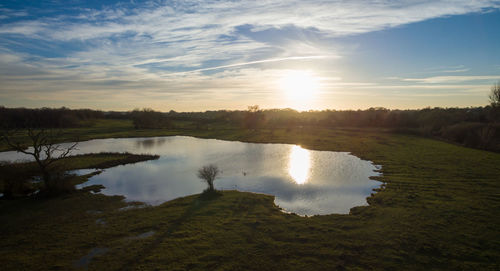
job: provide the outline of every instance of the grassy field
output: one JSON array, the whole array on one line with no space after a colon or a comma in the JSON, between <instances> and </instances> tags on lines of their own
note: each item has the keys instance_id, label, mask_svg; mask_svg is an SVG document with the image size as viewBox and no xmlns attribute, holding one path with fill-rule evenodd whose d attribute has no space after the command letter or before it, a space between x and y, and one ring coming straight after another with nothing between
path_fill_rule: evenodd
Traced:
<instances>
[{"instance_id":1,"label":"grassy field","mask_svg":"<svg viewBox=\"0 0 500 271\"><path fill-rule=\"evenodd\" d=\"M71 129L68 134L68 139L78 134L80 139L183 134L202 137L253 142L274 142L299 144L303 147L317 150L346 151L383 166L383 176L379 178L386 186L368 198L369 206L351 208L351 214L304 217L282 213L274 204L271 196L225 190L221 196L210 199L197 195L181 198L155 207L121 209L127 206L141 206L136 203L126 203L120 198L82 192L51 199L0 200L0 230L2 234L0 261L4 270L68 270L75 269L106 270L236 270L240 269L267 270L477 270L500 270L500 154L465 148L429 139L372 130L323 129L260 130L254 131L211 126L204 130L133 130L129 121L100 121L91 128Z\"/></svg>"}]
</instances>

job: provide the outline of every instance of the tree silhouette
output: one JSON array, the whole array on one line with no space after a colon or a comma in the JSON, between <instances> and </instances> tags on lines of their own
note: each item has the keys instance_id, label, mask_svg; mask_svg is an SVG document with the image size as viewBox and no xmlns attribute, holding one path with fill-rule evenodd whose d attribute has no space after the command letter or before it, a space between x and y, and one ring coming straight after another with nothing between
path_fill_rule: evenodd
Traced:
<instances>
[{"instance_id":1,"label":"tree silhouette","mask_svg":"<svg viewBox=\"0 0 500 271\"><path fill-rule=\"evenodd\" d=\"M489 96L490 104L491 102L492 107L500 107L500 81L496 83L491 87L491 92Z\"/></svg>"},{"instance_id":2,"label":"tree silhouette","mask_svg":"<svg viewBox=\"0 0 500 271\"><path fill-rule=\"evenodd\" d=\"M7 130L2 133L1 137L10 147L16 151L32 156L37 164L43 179L44 184L49 193L56 192L58 186L53 181L52 174L53 164L57 161L68 156L72 151L76 149L77 143L72 144L67 147L63 147L61 144L57 144L56 141L61 136L61 132L52 130L27 128L26 131L28 137L30 141L30 148L26 148L19 140L19 136L15 136L16 132Z\"/></svg>"},{"instance_id":3,"label":"tree silhouette","mask_svg":"<svg viewBox=\"0 0 500 271\"><path fill-rule=\"evenodd\" d=\"M257 104L253 106L248 106L248 111L245 112L245 114L243 122L244 126L248 129L254 129L254 130L262 126L265 121L265 116L262 111Z\"/></svg>"},{"instance_id":4,"label":"tree silhouette","mask_svg":"<svg viewBox=\"0 0 500 271\"><path fill-rule=\"evenodd\" d=\"M215 180L221 172L216 165L210 164L211 165L204 166L198 170L198 174L197 176L208 184L208 190L211 191L215 191L214 186L214 184L213 184Z\"/></svg>"}]
</instances>

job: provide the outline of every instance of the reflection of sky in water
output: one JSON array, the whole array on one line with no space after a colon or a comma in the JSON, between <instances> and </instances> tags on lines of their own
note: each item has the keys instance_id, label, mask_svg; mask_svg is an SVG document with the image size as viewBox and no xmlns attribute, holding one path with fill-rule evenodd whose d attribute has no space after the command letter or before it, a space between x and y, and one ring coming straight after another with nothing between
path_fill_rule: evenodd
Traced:
<instances>
[{"instance_id":1,"label":"reflection of sky in water","mask_svg":"<svg viewBox=\"0 0 500 271\"><path fill-rule=\"evenodd\" d=\"M78 143L78 153L109 151L115 152L150 153L162 155L159 160L150 161L107 169L102 173L93 177L84 185L103 184L106 188L103 193L111 195L125 195L128 200L141 201L153 204L158 204L178 197L199 193L207 186L196 177L197 169L206 164L216 164L222 171L222 177L214 182L217 189L233 189L276 195L276 204L288 211L306 215L337 213L348 213L350 208L366 204L366 198L379 183L368 178L377 174L373 164L346 153L307 150L295 145L279 144L257 144L175 136L173 137L149 138L100 139ZM0 153L0 160L16 160L29 158L14 152Z\"/></svg>"}]
</instances>

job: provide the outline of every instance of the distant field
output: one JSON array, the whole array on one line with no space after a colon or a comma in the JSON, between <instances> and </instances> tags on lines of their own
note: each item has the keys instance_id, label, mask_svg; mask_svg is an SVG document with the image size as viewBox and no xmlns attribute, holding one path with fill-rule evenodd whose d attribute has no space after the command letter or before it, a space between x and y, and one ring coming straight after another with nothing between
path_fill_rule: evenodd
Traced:
<instances>
[{"instance_id":1,"label":"distant field","mask_svg":"<svg viewBox=\"0 0 500 271\"><path fill-rule=\"evenodd\" d=\"M303 131L303 133L310 132L311 127L288 129L264 129L256 131L251 131L238 127L217 123L204 125L202 129L198 129L194 123L187 121L177 121L173 123L175 128L169 129L135 129L131 120L120 120L98 119L82 123L82 128L73 128L63 129L63 135L58 141L65 142L81 141L102 138L146 137L180 135L188 135L205 138L216 137L220 137L229 140L260 141L265 140L273 140L273 142L279 142L279 140L290 140L291 138L285 136L291 131ZM356 128L323 129L314 127L314 131L343 131L340 133L353 132L358 132L379 133L387 130L378 128L368 128L364 129ZM28 140L20 130L18 139L29 144ZM0 141L0 151L4 151L9 150L8 146L2 141ZM292 138L297 140L297 134Z\"/></svg>"},{"instance_id":2,"label":"distant field","mask_svg":"<svg viewBox=\"0 0 500 271\"><path fill-rule=\"evenodd\" d=\"M60 138L60 142L77 141L81 141L99 138L138 137L169 135L174 135L184 126L189 124L188 122L184 123L180 122L178 125L179 129L170 130L164 129L144 129L140 130L134 129L133 124L131 120L117 120L99 119L81 123L85 127L79 128L74 128L64 129L64 136ZM8 150L8 146L4 142L0 142L0 151ZM22 137L21 132L19 138L24 142L29 143L26 138Z\"/></svg>"},{"instance_id":3,"label":"distant field","mask_svg":"<svg viewBox=\"0 0 500 271\"><path fill-rule=\"evenodd\" d=\"M273 142L299 144L303 147L316 150L347 151L382 166L383 174L380 180L386 183L385 188L368 198L370 206L353 208L350 215L336 215L304 217L282 213L273 203L272 197L256 194L226 191L220 197L209 200L196 195L175 200L159 206L139 209L118 210L127 205L121 198L81 192L62 197L42 200L24 199L0 202L0 230L2 234L0 261L4 270L68 270L80 265L79 260L95 248L107 248L106 253L95 257L87 267L91 270L187 270L234 270L243 269L266 270L420 270L424 269L451 270L500 270L500 154L467 148L429 139L374 130L302 128L252 131L232 127L210 126L203 130L193 130L188 122L173 130L134 130L130 121L101 120L86 128L70 129L65 140L71 140L77 136L81 140L96 138L183 135L253 142Z\"/></svg>"}]
</instances>

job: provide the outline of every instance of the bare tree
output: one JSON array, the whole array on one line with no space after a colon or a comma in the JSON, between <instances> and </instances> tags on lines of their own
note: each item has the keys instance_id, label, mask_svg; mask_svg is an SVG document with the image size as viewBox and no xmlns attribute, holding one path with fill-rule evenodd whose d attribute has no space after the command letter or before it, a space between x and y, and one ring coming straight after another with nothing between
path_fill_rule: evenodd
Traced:
<instances>
[{"instance_id":1,"label":"bare tree","mask_svg":"<svg viewBox=\"0 0 500 271\"><path fill-rule=\"evenodd\" d=\"M221 172L217 166L212 164L209 165L205 166L204 166L198 170L198 177L206 182L207 182L208 186L209 186L208 190L210 191L214 191L214 182Z\"/></svg>"},{"instance_id":2,"label":"bare tree","mask_svg":"<svg viewBox=\"0 0 500 271\"><path fill-rule=\"evenodd\" d=\"M2 133L1 138L3 140L13 149L19 152L32 156L38 166L44 182L45 188L49 190L53 189L51 180L52 176L51 171L51 166L58 160L66 157L74 150L75 150L78 143L71 144L70 146L64 147L60 144L56 144L56 140L63 134L59 131L43 129L44 128L36 130L32 128L27 128L27 135L30 141L30 148L26 148L19 140L19 136L15 136L16 133L8 130Z\"/></svg>"},{"instance_id":3,"label":"bare tree","mask_svg":"<svg viewBox=\"0 0 500 271\"><path fill-rule=\"evenodd\" d=\"M500 107L500 81L496 83L491 87L491 92L489 96L489 98L490 102L493 107Z\"/></svg>"},{"instance_id":4,"label":"bare tree","mask_svg":"<svg viewBox=\"0 0 500 271\"><path fill-rule=\"evenodd\" d=\"M259 107L258 105L254 105L252 106L248 106L248 110L245 113L243 121L243 125L248 129L252 129L254 130L260 127L264 124L265 120L265 116L263 112Z\"/></svg>"}]
</instances>

